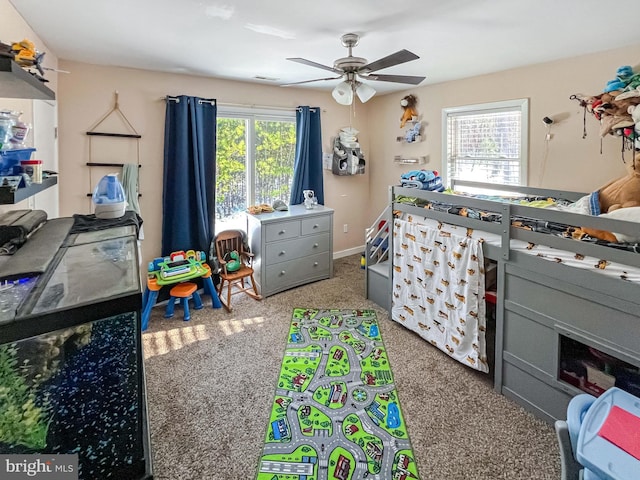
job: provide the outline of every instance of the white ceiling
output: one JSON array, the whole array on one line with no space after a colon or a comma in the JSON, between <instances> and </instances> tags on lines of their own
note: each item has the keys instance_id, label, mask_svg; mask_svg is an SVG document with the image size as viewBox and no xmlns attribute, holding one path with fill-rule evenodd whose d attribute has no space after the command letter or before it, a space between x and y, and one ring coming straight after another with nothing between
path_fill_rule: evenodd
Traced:
<instances>
[{"instance_id":1,"label":"white ceiling","mask_svg":"<svg viewBox=\"0 0 640 480\"><path fill-rule=\"evenodd\" d=\"M361 35L360 43L354 50L354 55L373 61L404 48L413 52L421 58L377 73L427 76L422 85L436 83L640 43L640 17L630 2L628 11L622 5L603 0L329 0L310 1L296 0L133 0L9 0L58 58L83 62L207 76L277 85L332 76L325 70L288 61L286 57L302 57L328 66L348 53L339 40L343 33L354 32ZM367 81L380 93L408 89L411 85ZM304 84L305 88L333 88L339 80ZM257 80L255 76L272 77L273 81Z\"/></svg>"}]
</instances>

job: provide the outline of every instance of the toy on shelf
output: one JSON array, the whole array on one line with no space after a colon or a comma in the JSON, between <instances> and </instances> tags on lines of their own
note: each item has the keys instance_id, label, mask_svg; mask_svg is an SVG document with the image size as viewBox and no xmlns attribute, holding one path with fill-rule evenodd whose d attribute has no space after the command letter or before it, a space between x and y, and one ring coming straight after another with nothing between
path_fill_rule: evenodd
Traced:
<instances>
[{"instance_id":1,"label":"toy on shelf","mask_svg":"<svg viewBox=\"0 0 640 480\"><path fill-rule=\"evenodd\" d=\"M415 121L411 127L407 129L403 137L399 137L399 140L403 140L407 143L412 143L421 141L421 132L420 134L421 126L421 122Z\"/></svg>"},{"instance_id":2,"label":"toy on shelf","mask_svg":"<svg viewBox=\"0 0 640 480\"><path fill-rule=\"evenodd\" d=\"M403 128L408 121L417 120L418 116L418 113L416 109L417 99L414 95L406 95L400 102L403 112L400 122L400 127Z\"/></svg>"},{"instance_id":3,"label":"toy on shelf","mask_svg":"<svg viewBox=\"0 0 640 480\"><path fill-rule=\"evenodd\" d=\"M614 79L608 81L601 94L591 96L579 94L570 95L570 99L579 101L580 106L584 108L585 114L589 111L600 123L600 136L604 137L609 134L619 136L628 144L629 149L640 149L640 111L638 107L640 103L640 68L628 66L622 66L617 69ZM583 138L586 137L586 124L583 130Z\"/></svg>"},{"instance_id":4,"label":"toy on shelf","mask_svg":"<svg viewBox=\"0 0 640 480\"><path fill-rule=\"evenodd\" d=\"M40 52L35 48L35 44L31 41L27 39L24 39L19 42L12 42L11 45L0 42L0 56L8 57L14 60L19 65L33 75L39 80L43 82L49 82L44 77L44 68L42 64L45 52ZM37 72L31 71L31 67L35 68Z\"/></svg>"}]
</instances>

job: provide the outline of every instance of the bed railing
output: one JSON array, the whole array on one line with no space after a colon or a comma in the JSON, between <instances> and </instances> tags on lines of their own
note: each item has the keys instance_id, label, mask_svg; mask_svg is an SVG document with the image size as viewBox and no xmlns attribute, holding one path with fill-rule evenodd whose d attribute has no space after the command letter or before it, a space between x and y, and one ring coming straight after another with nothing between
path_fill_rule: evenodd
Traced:
<instances>
[{"instance_id":1,"label":"bed railing","mask_svg":"<svg viewBox=\"0 0 640 480\"><path fill-rule=\"evenodd\" d=\"M379 215L371 226L366 229L365 234L365 269L371 266L389 259L389 240L391 220L391 210L388 205Z\"/></svg>"},{"instance_id":2,"label":"bed railing","mask_svg":"<svg viewBox=\"0 0 640 480\"><path fill-rule=\"evenodd\" d=\"M589 255L633 266L640 267L640 254L588 242L530 231L512 226L510 222L510 216L528 217L545 222L551 222L578 227L586 227L628 234L632 234L638 230L637 223L575 213L513 204L462 196L454 196L442 193L399 187L393 187L394 210L420 215L446 223L452 223L479 230L488 231L502 236L501 246L497 252L494 246L487 249L490 257L509 260L509 239L517 239L528 242L542 244L560 249L568 250L584 255ZM502 217L500 224L460 216L449 213L401 203L396 203L398 195L417 198L431 202L461 205L472 209L500 213ZM478 188L561 198L574 201L586 195L582 193L514 186L509 186L463 181L456 181L454 187L469 186Z\"/></svg>"}]
</instances>

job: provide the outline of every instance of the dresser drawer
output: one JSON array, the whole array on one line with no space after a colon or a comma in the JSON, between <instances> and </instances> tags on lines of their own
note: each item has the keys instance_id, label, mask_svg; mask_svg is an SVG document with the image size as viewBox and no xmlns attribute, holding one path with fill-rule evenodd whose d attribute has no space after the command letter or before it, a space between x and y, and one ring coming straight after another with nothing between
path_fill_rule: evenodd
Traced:
<instances>
[{"instance_id":1,"label":"dresser drawer","mask_svg":"<svg viewBox=\"0 0 640 480\"><path fill-rule=\"evenodd\" d=\"M272 242L266 245L263 259L264 265L270 265L303 257L320 253L328 252L330 247L330 233L324 233L322 234L298 238L276 242Z\"/></svg>"},{"instance_id":2,"label":"dresser drawer","mask_svg":"<svg viewBox=\"0 0 640 480\"><path fill-rule=\"evenodd\" d=\"M275 265L266 266L266 282L269 291L276 291L317 280L321 278L328 278L330 271L330 253L327 252L319 254L279 263Z\"/></svg>"},{"instance_id":3,"label":"dresser drawer","mask_svg":"<svg viewBox=\"0 0 640 480\"><path fill-rule=\"evenodd\" d=\"M318 233L323 232L329 232L331 224L331 218L327 215L323 215L301 220L301 235L306 235Z\"/></svg>"},{"instance_id":4,"label":"dresser drawer","mask_svg":"<svg viewBox=\"0 0 640 480\"><path fill-rule=\"evenodd\" d=\"M295 238L300 235L300 221L294 220L296 221L290 221L267 224L265 226L265 238L266 242Z\"/></svg>"}]
</instances>

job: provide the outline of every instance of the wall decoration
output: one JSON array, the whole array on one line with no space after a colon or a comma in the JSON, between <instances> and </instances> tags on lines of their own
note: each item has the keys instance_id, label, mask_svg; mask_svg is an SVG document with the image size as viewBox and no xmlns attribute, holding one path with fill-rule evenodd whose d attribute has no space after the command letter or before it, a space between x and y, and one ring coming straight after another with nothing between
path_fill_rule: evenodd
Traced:
<instances>
[{"instance_id":1,"label":"wall decoration","mask_svg":"<svg viewBox=\"0 0 640 480\"><path fill-rule=\"evenodd\" d=\"M422 125L419 120L419 116L416 108L417 98L413 95L406 95L400 102L403 112L400 121L400 128L404 128L407 127L403 135L397 136L395 141L409 143L419 142L422 140L421 135L421 129Z\"/></svg>"},{"instance_id":2,"label":"wall decoration","mask_svg":"<svg viewBox=\"0 0 640 480\"><path fill-rule=\"evenodd\" d=\"M623 150L640 150L640 67L622 66L617 69L614 79L607 82L601 94L592 96L577 94L571 95L570 99L577 100L584 109L585 119L583 138L586 137L586 113L588 112L600 121L600 136L604 137L608 134L621 137L623 142Z\"/></svg>"},{"instance_id":3,"label":"wall decoration","mask_svg":"<svg viewBox=\"0 0 640 480\"><path fill-rule=\"evenodd\" d=\"M365 173L365 163L364 154L361 150L357 137L358 131L351 127L345 127L340 130L339 134L334 140L333 155L332 172L337 175L353 175Z\"/></svg>"}]
</instances>

